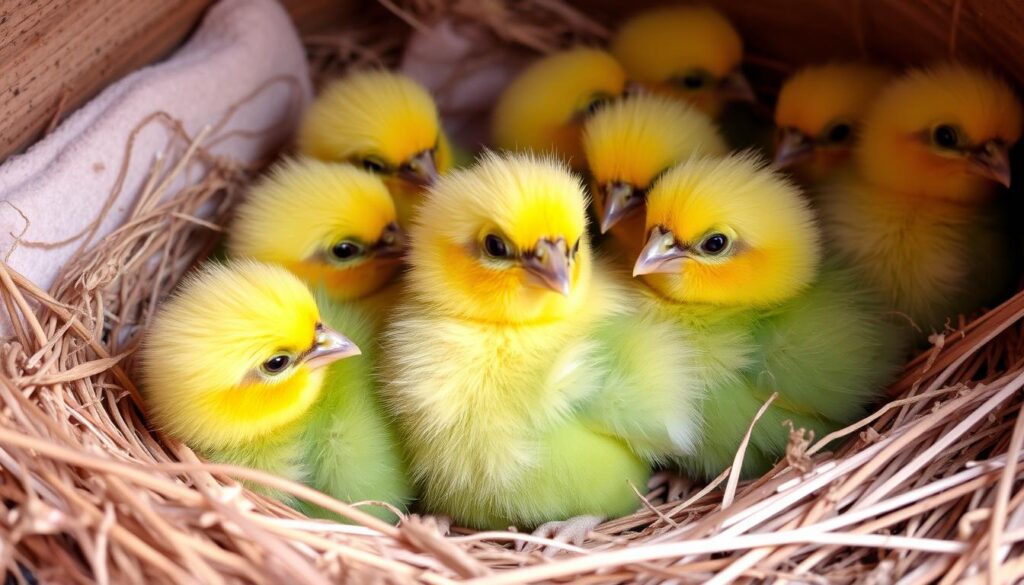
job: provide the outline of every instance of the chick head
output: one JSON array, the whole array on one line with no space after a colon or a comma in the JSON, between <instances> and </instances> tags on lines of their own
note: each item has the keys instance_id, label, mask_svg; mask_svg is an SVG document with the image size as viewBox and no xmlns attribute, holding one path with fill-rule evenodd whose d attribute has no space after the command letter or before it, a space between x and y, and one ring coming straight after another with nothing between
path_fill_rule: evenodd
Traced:
<instances>
[{"instance_id":1,"label":"chick head","mask_svg":"<svg viewBox=\"0 0 1024 585\"><path fill-rule=\"evenodd\" d=\"M334 299L344 301L363 297L376 291L392 279L400 268L405 246L404 237L397 223L395 207L388 190L376 175L348 164L336 164L303 157L281 164L252 188L246 200L239 205L229 238L229 249L233 255L283 265L312 286L321 287Z\"/></svg>"},{"instance_id":2,"label":"chick head","mask_svg":"<svg viewBox=\"0 0 1024 585\"><path fill-rule=\"evenodd\" d=\"M617 225L623 227L615 234L626 241L641 246L644 233L644 204L646 195L656 178L675 164L695 154L725 155L727 147L710 118L698 110L666 97L642 93L600 109L585 126L584 147L588 167L593 183L592 187L603 233Z\"/></svg>"},{"instance_id":3,"label":"chick head","mask_svg":"<svg viewBox=\"0 0 1024 585\"><path fill-rule=\"evenodd\" d=\"M236 447L272 433L306 413L320 393L327 364L360 353L354 343L341 334L322 325L313 296L301 281L280 267L244 260L225 265L211 264L184 279L178 291L157 312L141 350L142 377L149 416L158 428L200 450Z\"/></svg>"},{"instance_id":4,"label":"chick head","mask_svg":"<svg viewBox=\"0 0 1024 585\"><path fill-rule=\"evenodd\" d=\"M679 302L739 306L764 306L786 301L814 280L821 255L821 235L813 214L798 189L784 177L767 169L760 159L744 154L718 159L706 157L693 158L670 170L655 185L648 197L646 225L648 240L634 267L634 276L642 275L647 284L664 297Z\"/></svg>"},{"instance_id":5,"label":"chick head","mask_svg":"<svg viewBox=\"0 0 1024 585\"><path fill-rule=\"evenodd\" d=\"M411 289L417 298L445 314L459 318L494 323L533 323L555 320L577 309L585 299L591 276L590 253L586 232L585 197L580 181L561 162L528 154L487 154L469 169L454 171L440 180L423 206L411 233L410 272Z\"/></svg>"},{"instance_id":6,"label":"chick head","mask_svg":"<svg viewBox=\"0 0 1024 585\"><path fill-rule=\"evenodd\" d=\"M581 142L582 127L589 116L625 91L625 73L613 57L605 51L588 48L577 48L557 53L538 60L521 73L504 91L495 108L493 120L493 137L497 147L508 150L532 150L538 152L553 152L575 167L581 168L584 163Z\"/></svg>"},{"instance_id":7,"label":"chick head","mask_svg":"<svg viewBox=\"0 0 1024 585\"><path fill-rule=\"evenodd\" d=\"M668 6L640 13L622 25L611 41L611 51L623 66L630 80L650 89L692 103L710 116L717 116L723 103L730 101L755 101L753 91L740 69L743 56L743 44L738 32L722 14L712 8L703 6Z\"/></svg>"},{"instance_id":8,"label":"chick head","mask_svg":"<svg viewBox=\"0 0 1024 585\"><path fill-rule=\"evenodd\" d=\"M785 82L779 94L775 114L775 123L778 128L774 166L779 169L796 166L814 179L822 178L848 160L866 112L891 76L887 70L858 63L835 63L803 68Z\"/></svg>"},{"instance_id":9,"label":"chick head","mask_svg":"<svg viewBox=\"0 0 1024 585\"><path fill-rule=\"evenodd\" d=\"M927 69L912 71L886 87L866 116L856 156L860 172L869 181L895 191L953 201L970 202L990 194L996 182L1008 186L1010 181L1009 147L1020 138L1022 115L1020 102L1006 83L990 74L958 64L946 64Z\"/></svg>"},{"instance_id":10,"label":"chick head","mask_svg":"<svg viewBox=\"0 0 1024 585\"><path fill-rule=\"evenodd\" d=\"M433 184L439 174L447 171L451 164L451 154L448 141L442 129L437 107L428 91L416 81L402 74L383 70L368 70L351 74L326 86L305 115L298 134L299 149L302 153L322 160L350 163L380 175L393 193L417 194Z\"/></svg>"}]
</instances>

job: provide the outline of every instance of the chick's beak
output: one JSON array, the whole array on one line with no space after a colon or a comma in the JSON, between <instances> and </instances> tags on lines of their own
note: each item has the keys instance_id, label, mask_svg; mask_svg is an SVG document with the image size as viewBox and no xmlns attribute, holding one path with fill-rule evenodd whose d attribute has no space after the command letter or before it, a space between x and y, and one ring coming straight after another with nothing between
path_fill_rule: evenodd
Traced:
<instances>
[{"instance_id":1,"label":"chick's beak","mask_svg":"<svg viewBox=\"0 0 1024 585\"><path fill-rule=\"evenodd\" d=\"M776 149L773 164L775 168L781 170L803 162L812 155L814 148L812 141L807 135L794 128L782 128L776 144Z\"/></svg>"},{"instance_id":2,"label":"chick's beak","mask_svg":"<svg viewBox=\"0 0 1024 585\"><path fill-rule=\"evenodd\" d=\"M1008 188L1011 182L1011 170L1008 149L1006 145L993 141L988 141L978 150L970 154L968 158L970 171L975 174L995 181Z\"/></svg>"},{"instance_id":3,"label":"chick's beak","mask_svg":"<svg viewBox=\"0 0 1024 585\"><path fill-rule=\"evenodd\" d=\"M407 248L407 241L404 234L400 228L396 223L390 223L384 228L378 241L373 249L374 258L383 259L392 259L397 260L403 257Z\"/></svg>"},{"instance_id":4,"label":"chick's beak","mask_svg":"<svg viewBox=\"0 0 1024 585\"><path fill-rule=\"evenodd\" d=\"M673 234L661 228L654 228L644 248L640 254L634 266L633 273L634 277L647 274L658 273L677 273L681 271L683 261L687 254L684 248L678 245Z\"/></svg>"},{"instance_id":5,"label":"chick's beak","mask_svg":"<svg viewBox=\"0 0 1024 585\"><path fill-rule=\"evenodd\" d=\"M533 251L525 255L523 259L523 264L529 276L529 281L531 285L551 290L568 297L571 291L570 270L570 261L567 247L563 240L553 241L544 239L539 241Z\"/></svg>"},{"instance_id":6,"label":"chick's beak","mask_svg":"<svg viewBox=\"0 0 1024 585\"><path fill-rule=\"evenodd\" d=\"M721 98L726 101L732 101L753 103L757 103L757 98L749 82L743 74L741 70L737 69L721 79L718 86L718 92Z\"/></svg>"},{"instance_id":7,"label":"chick's beak","mask_svg":"<svg viewBox=\"0 0 1024 585\"><path fill-rule=\"evenodd\" d=\"M438 173L435 158L434 150L425 150L411 157L406 164L401 167L397 174L399 178L412 184L418 187L425 188L432 186L438 178Z\"/></svg>"},{"instance_id":8,"label":"chick's beak","mask_svg":"<svg viewBox=\"0 0 1024 585\"><path fill-rule=\"evenodd\" d=\"M601 233L605 233L621 220L639 209L644 199L633 186L627 183L615 181L607 184L604 189L605 203L600 225Z\"/></svg>"},{"instance_id":9,"label":"chick's beak","mask_svg":"<svg viewBox=\"0 0 1024 585\"><path fill-rule=\"evenodd\" d=\"M314 369L326 366L336 361L361 354L361 351L355 343L337 331L321 325L317 328L314 346L300 360L308 366Z\"/></svg>"}]
</instances>

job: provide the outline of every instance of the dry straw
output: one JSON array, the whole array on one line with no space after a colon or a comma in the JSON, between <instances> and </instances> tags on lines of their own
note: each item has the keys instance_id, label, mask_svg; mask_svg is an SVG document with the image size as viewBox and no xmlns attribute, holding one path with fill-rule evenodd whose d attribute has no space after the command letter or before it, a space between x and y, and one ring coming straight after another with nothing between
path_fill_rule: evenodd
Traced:
<instances>
[{"instance_id":1,"label":"dry straw","mask_svg":"<svg viewBox=\"0 0 1024 585\"><path fill-rule=\"evenodd\" d=\"M441 584L461 580L492 584L571 580L582 583L726 581L745 578L807 583L855 582L894 583L1010 582L1024 577L1024 491L1018 490L1022 477L1024 354L1024 292L969 324L958 324L934 340L934 348L911 362L891 389L891 401L869 417L828 437L812 438L794 429L785 460L757 481L740 482L728 471L708 486L687 486L678 497L666 498L667 484L638 499L639 513L601 525L581 548L514 533L440 535L432 520L410 517L395 528L305 487L253 471L202 463L187 447L145 429L132 379L131 356L158 302L196 261L209 254L252 170L210 154L210 145L224 138L221 122L191 137L172 119L157 113L144 123L166 125L181 143L154 163L150 180L135 197L133 211L120 229L96 243L90 230L75 241L80 248L49 293L0 263L0 293L16 327L0 351L0 493L5 505L0 524L0 562L14 582L27 583L29 573L44 582L81 583L326 583L344 580ZM237 479L267 483L353 518L354 526L315 521L239 487ZM517 550L516 542L547 544L553 556ZM561 6L552 0L533 0L539 7ZM412 20L429 13L424 9L406 14Z\"/></svg>"}]
</instances>

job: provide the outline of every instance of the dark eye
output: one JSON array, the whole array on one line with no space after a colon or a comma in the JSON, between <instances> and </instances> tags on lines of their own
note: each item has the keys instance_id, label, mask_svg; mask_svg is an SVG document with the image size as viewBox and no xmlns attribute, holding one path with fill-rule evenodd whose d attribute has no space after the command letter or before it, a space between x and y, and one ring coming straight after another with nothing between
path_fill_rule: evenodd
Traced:
<instances>
[{"instance_id":1,"label":"dark eye","mask_svg":"<svg viewBox=\"0 0 1024 585\"><path fill-rule=\"evenodd\" d=\"M700 89L704 85L705 81L703 77L699 75L694 74L690 74L683 77L681 81L683 86L688 89Z\"/></svg>"},{"instance_id":2,"label":"dark eye","mask_svg":"<svg viewBox=\"0 0 1024 585\"><path fill-rule=\"evenodd\" d=\"M291 357L285 354L280 354L271 358L262 364L261 368L266 373L272 375L278 374L285 370L291 363Z\"/></svg>"},{"instance_id":3,"label":"dark eye","mask_svg":"<svg viewBox=\"0 0 1024 585\"><path fill-rule=\"evenodd\" d=\"M362 250L360 246L354 243L347 241L343 241L333 246L331 250L331 255L340 260L348 260L360 254Z\"/></svg>"},{"instance_id":4,"label":"dark eye","mask_svg":"<svg viewBox=\"0 0 1024 585\"><path fill-rule=\"evenodd\" d=\"M593 115L606 105L607 105L608 99L606 98L598 98L593 100L586 106L586 110L588 114Z\"/></svg>"},{"instance_id":5,"label":"dark eye","mask_svg":"<svg viewBox=\"0 0 1024 585\"><path fill-rule=\"evenodd\" d=\"M828 141L832 143L841 143L846 141L852 134L852 129L850 125L846 123L839 123L832 126L828 132L827 137Z\"/></svg>"},{"instance_id":6,"label":"dark eye","mask_svg":"<svg viewBox=\"0 0 1024 585\"><path fill-rule=\"evenodd\" d=\"M492 234L485 236L484 245L484 249L489 256L497 258L503 258L508 256L508 250L506 244L499 236Z\"/></svg>"},{"instance_id":7,"label":"dark eye","mask_svg":"<svg viewBox=\"0 0 1024 585\"><path fill-rule=\"evenodd\" d=\"M385 170L385 166L380 160L373 158L367 158L362 160L362 164L363 168L371 172L377 173L381 173Z\"/></svg>"},{"instance_id":8,"label":"dark eye","mask_svg":"<svg viewBox=\"0 0 1024 585\"><path fill-rule=\"evenodd\" d=\"M932 132L932 140L935 145L945 149L955 149L959 143L959 138L957 130L952 126L944 124L935 127Z\"/></svg>"},{"instance_id":9,"label":"dark eye","mask_svg":"<svg viewBox=\"0 0 1024 585\"><path fill-rule=\"evenodd\" d=\"M711 255L715 255L723 251L728 244L728 240L726 236L717 232L705 239L700 248L706 253Z\"/></svg>"}]
</instances>

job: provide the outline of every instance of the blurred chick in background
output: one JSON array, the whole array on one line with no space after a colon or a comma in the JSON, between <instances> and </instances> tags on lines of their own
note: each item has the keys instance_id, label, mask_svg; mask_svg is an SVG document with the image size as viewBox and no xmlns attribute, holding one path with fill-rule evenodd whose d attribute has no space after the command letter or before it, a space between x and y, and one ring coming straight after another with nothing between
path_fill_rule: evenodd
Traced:
<instances>
[{"instance_id":1,"label":"blurred chick in background","mask_svg":"<svg viewBox=\"0 0 1024 585\"><path fill-rule=\"evenodd\" d=\"M589 116L611 101L622 95L626 86L625 72L614 58L603 50L587 48L575 48L541 58L526 69L505 89L495 108L493 119L493 139L497 148L505 150L532 150L538 153L553 152L576 169L582 169L585 165L581 142L582 128Z\"/></svg>"},{"instance_id":2,"label":"blurred chick in background","mask_svg":"<svg viewBox=\"0 0 1024 585\"><path fill-rule=\"evenodd\" d=\"M527 155L490 155L471 168L444 176L424 206L412 234L410 297L389 329L387 402L398 420L410 454L413 473L423 489L425 510L449 515L459 524L482 529L531 528L552 520L539 529L578 540L603 517L619 516L634 511L640 502L629 485L642 486L651 472L641 457L673 448L683 450L693 445L697 432L695 399L677 388L685 382L687 356L660 336L657 324L648 329L625 313L636 306L593 263L586 233L585 202L579 180L560 163ZM625 330L608 330L617 315L627 324Z\"/></svg>"},{"instance_id":3,"label":"blurred chick in background","mask_svg":"<svg viewBox=\"0 0 1024 585\"><path fill-rule=\"evenodd\" d=\"M601 109L586 124L584 134L584 148L602 234L611 231L619 247L632 264L645 242L645 197L656 179L670 167L695 154L725 155L728 149L711 119L700 111L667 97L645 94L630 97Z\"/></svg>"},{"instance_id":4,"label":"blurred chick in background","mask_svg":"<svg viewBox=\"0 0 1024 585\"><path fill-rule=\"evenodd\" d=\"M406 226L424 191L451 166L451 152L448 140L443 131L436 105L427 90L409 77L391 71L371 70L353 73L326 86L305 114L298 135L299 150L304 154L326 161L350 163L380 175L394 197L400 223Z\"/></svg>"},{"instance_id":5,"label":"blurred chick in background","mask_svg":"<svg viewBox=\"0 0 1024 585\"><path fill-rule=\"evenodd\" d=\"M780 90L775 112L777 130L773 166L778 169L792 169L795 175L805 186L813 187L849 169L854 146L860 132L862 119L875 98L891 78L891 73L885 69L860 63L833 63L803 68L787 80Z\"/></svg>"},{"instance_id":6,"label":"blurred chick in background","mask_svg":"<svg viewBox=\"0 0 1024 585\"><path fill-rule=\"evenodd\" d=\"M1010 185L1009 147L1021 137L1021 104L1007 84L987 73L960 65L949 64L911 72L886 87L866 116L856 154L856 176L829 189L820 205L831 248L844 260L856 266L867 282L884 292L891 308L910 319L921 332L943 331L948 321L955 326L957 314L968 314L999 299L1011 283L1007 226L993 202L997 187Z\"/></svg>"},{"instance_id":7,"label":"blurred chick in background","mask_svg":"<svg viewBox=\"0 0 1024 585\"><path fill-rule=\"evenodd\" d=\"M381 500L403 508L413 497L399 447L375 396L369 356L360 356L360 347L372 346L366 321L351 308L334 307L321 315L306 285L282 268L246 260L223 265L211 264L185 279L176 294L159 309L140 353L147 412L154 426L192 447L212 461L250 467L304 483L344 501ZM315 515L327 516L327 512L292 500L282 493L269 494ZM393 521L393 513L376 507L368 512Z\"/></svg>"},{"instance_id":8,"label":"blurred chick in background","mask_svg":"<svg viewBox=\"0 0 1024 585\"><path fill-rule=\"evenodd\" d=\"M819 228L799 189L749 155L734 155L724 158L695 157L664 174L648 195L646 222L649 237L633 271L646 283L646 309L676 326L693 348L705 396L702 407L703 433L697 454L677 458L687 472L695 477L713 478L729 466L755 413L775 391L780 394L754 428L743 464L743 476L752 476L769 468L785 451L789 433L782 423L787 420L820 436L857 419L878 393L902 356L894 346L893 328L879 317L881 306L850 272L828 268L818 274L822 255Z\"/></svg>"},{"instance_id":9,"label":"blurred chick in background","mask_svg":"<svg viewBox=\"0 0 1024 585\"><path fill-rule=\"evenodd\" d=\"M333 301L356 303L376 320L383 319L397 298L399 286L395 282L405 250L405 238L397 222L395 206L384 183L372 173L348 164L332 164L308 158L301 158L280 163L251 188L247 198L240 203L230 229L228 246L231 255L282 265L314 287L321 287Z\"/></svg>"},{"instance_id":10,"label":"blurred chick in background","mask_svg":"<svg viewBox=\"0 0 1024 585\"><path fill-rule=\"evenodd\" d=\"M629 79L657 93L663 93L689 102L712 117L718 117L725 103L736 100L755 101L753 91L740 69L743 57L743 43L737 31L722 14L707 6L667 6L643 12L624 23L611 39L611 52L622 65Z\"/></svg>"}]
</instances>

